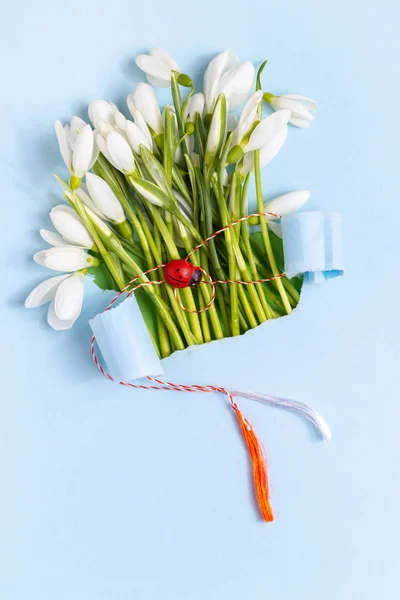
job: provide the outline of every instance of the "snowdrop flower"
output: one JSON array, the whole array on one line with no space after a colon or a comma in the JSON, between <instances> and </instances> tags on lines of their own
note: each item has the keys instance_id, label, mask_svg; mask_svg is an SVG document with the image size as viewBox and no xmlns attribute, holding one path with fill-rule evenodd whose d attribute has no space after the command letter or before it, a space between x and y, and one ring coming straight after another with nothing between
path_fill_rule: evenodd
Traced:
<instances>
[{"instance_id":1,"label":"snowdrop flower","mask_svg":"<svg viewBox=\"0 0 400 600\"><path fill-rule=\"evenodd\" d=\"M249 94L254 80L254 67L252 63L248 61L241 63L234 53L230 51L225 51L214 58L209 64L206 71L204 81L204 90L207 115L212 113L219 94L224 93L226 97L229 110L233 110L239 106L245 101Z\"/></svg>"},{"instance_id":2,"label":"snowdrop flower","mask_svg":"<svg viewBox=\"0 0 400 600\"><path fill-rule=\"evenodd\" d=\"M317 105L313 99L304 96L295 94L281 95L276 96L270 93L264 93L263 99L272 106L275 110L288 109L291 111L291 117L289 122L293 125L302 128L308 128L310 125L310 121L313 121L313 116L310 111L317 110Z\"/></svg>"},{"instance_id":3,"label":"snowdrop flower","mask_svg":"<svg viewBox=\"0 0 400 600\"><path fill-rule=\"evenodd\" d=\"M123 236L128 238L128 239L132 237L132 230L130 224L127 222L124 211L118 199L108 184L100 177L89 172L86 176L86 181L90 196L96 206L104 216L108 220L116 224L118 229Z\"/></svg>"},{"instance_id":4,"label":"snowdrop flower","mask_svg":"<svg viewBox=\"0 0 400 600\"><path fill-rule=\"evenodd\" d=\"M66 241L73 245L77 245L84 248L93 249L95 245L89 233L76 212L73 208L67 205L58 205L51 210L49 216L55 228L61 236L63 243L53 243L48 237L47 241L55 246L66 246ZM59 242L56 236L53 241Z\"/></svg>"},{"instance_id":5,"label":"snowdrop flower","mask_svg":"<svg viewBox=\"0 0 400 600\"><path fill-rule=\"evenodd\" d=\"M88 254L81 248L74 246L63 246L61 247L55 247L36 253L33 258L40 265L57 271L72 272L84 269L91 267L98 266L100 260Z\"/></svg>"},{"instance_id":6,"label":"snowdrop flower","mask_svg":"<svg viewBox=\"0 0 400 600\"><path fill-rule=\"evenodd\" d=\"M106 135L115 127L115 115L119 112L117 106L111 102L103 100L95 100L90 103L88 111L89 117L93 125L101 134Z\"/></svg>"},{"instance_id":7,"label":"snowdrop flower","mask_svg":"<svg viewBox=\"0 0 400 600\"><path fill-rule=\"evenodd\" d=\"M150 55L142 54L138 55L135 61L138 67L145 72L147 80L153 85L157 87L169 87L171 82L171 75L173 70L181 74L181 70L173 58L160 48L152 48L150 51Z\"/></svg>"},{"instance_id":8,"label":"snowdrop flower","mask_svg":"<svg viewBox=\"0 0 400 600\"><path fill-rule=\"evenodd\" d=\"M149 128L145 120L139 110L135 106L131 97L133 95L129 95L128 98L129 99L128 106L132 116L135 124L139 129L147 141L146 147L147 147L152 151L153 146L153 142L151 133Z\"/></svg>"},{"instance_id":9,"label":"snowdrop flower","mask_svg":"<svg viewBox=\"0 0 400 600\"><path fill-rule=\"evenodd\" d=\"M92 167L98 156L98 150L94 142L93 131L91 127L78 117L74 116L71 121L70 125L63 126L59 119L55 123L55 128L61 154L71 176L71 186L74 190L79 187L80 181L87 171Z\"/></svg>"},{"instance_id":10,"label":"snowdrop flower","mask_svg":"<svg viewBox=\"0 0 400 600\"><path fill-rule=\"evenodd\" d=\"M98 145L100 150L113 166L127 175L132 174L135 170L135 159L131 148L128 142L122 134L116 131L111 131L105 138L99 134L96 139Z\"/></svg>"},{"instance_id":11,"label":"snowdrop flower","mask_svg":"<svg viewBox=\"0 0 400 600\"><path fill-rule=\"evenodd\" d=\"M160 108L153 88L148 84L144 83L140 83L132 94L128 94L127 101L128 107L134 119L135 118L134 109L138 110L143 119L150 129L154 132L155 136L159 135L163 130L163 123ZM136 124L140 127L139 123Z\"/></svg>"},{"instance_id":12,"label":"snowdrop flower","mask_svg":"<svg viewBox=\"0 0 400 600\"><path fill-rule=\"evenodd\" d=\"M72 274L66 274L53 277L44 281L40 284L30 293L25 302L25 308L34 308L50 302L47 319L50 326L56 330L65 330L71 328L80 314L82 307L84 292L84 273L78 271Z\"/></svg>"},{"instance_id":13,"label":"snowdrop flower","mask_svg":"<svg viewBox=\"0 0 400 600\"><path fill-rule=\"evenodd\" d=\"M243 141L246 135L249 134L253 127L255 121L259 119L258 114L258 108L260 103L262 99L262 91L260 90L254 93L249 99L244 108L240 116L237 127L236 132L236 144L242 144Z\"/></svg>"},{"instance_id":14,"label":"snowdrop flower","mask_svg":"<svg viewBox=\"0 0 400 600\"><path fill-rule=\"evenodd\" d=\"M280 110L260 122L254 129L250 135L249 139L242 149L245 153L242 164L240 166L240 172L245 176L254 166L253 150L260 150L260 165L262 167L269 163L276 155L280 151L286 140L288 131L287 124L292 113L288 110ZM241 147L236 145L231 152Z\"/></svg>"},{"instance_id":15,"label":"snowdrop flower","mask_svg":"<svg viewBox=\"0 0 400 600\"><path fill-rule=\"evenodd\" d=\"M153 141L149 129L145 130L145 132L135 123L125 118L122 113L118 113L116 117L117 131L123 135L127 140L133 151L140 155L140 147L143 143L151 152L153 148Z\"/></svg>"},{"instance_id":16,"label":"snowdrop flower","mask_svg":"<svg viewBox=\"0 0 400 600\"><path fill-rule=\"evenodd\" d=\"M104 216L107 219L115 223L122 223L125 219L125 213L118 199L110 187L102 178L97 175L89 172L86 176L86 182L89 194L95 205Z\"/></svg>"},{"instance_id":17,"label":"snowdrop flower","mask_svg":"<svg viewBox=\"0 0 400 600\"><path fill-rule=\"evenodd\" d=\"M285 216L302 208L310 198L310 191L306 190L302 190L300 191L295 191L284 194L269 201L264 206L264 211L273 213L281 217Z\"/></svg>"},{"instance_id":18,"label":"snowdrop flower","mask_svg":"<svg viewBox=\"0 0 400 600\"><path fill-rule=\"evenodd\" d=\"M197 112L202 119L203 116L205 103L205 99L204 94L200 93L196 93L190 97L189 101L186 107L184 115L185 119L190 121L190 122L194 123Z\"/></svg>"}]
</instances>

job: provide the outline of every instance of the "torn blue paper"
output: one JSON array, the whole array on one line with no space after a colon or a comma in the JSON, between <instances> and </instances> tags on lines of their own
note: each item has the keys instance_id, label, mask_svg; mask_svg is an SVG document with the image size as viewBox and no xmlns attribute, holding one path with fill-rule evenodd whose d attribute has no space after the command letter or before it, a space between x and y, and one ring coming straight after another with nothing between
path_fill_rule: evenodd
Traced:
<instances>
[{"instance_id":1,"label":"torn blue paper","mask_svg":"<svg viewBox=\"0 0 400 600\"><path fill-rule=\"evenodd\" d=\"M132 295L116 307L99 314L89 322L96 340L97 345L107 365L107 370L116 381L130 381L143 377L160 375L164 372L159 358L134 295Z\"/></svg>"},{"instance_id":2,"label":"torn blue paper","mask_svg":"<svg viewBox=\"0 0 400 600\"><path fill-rule=\"evenodd\" d=\"M337 213L329 213L318 211L309 212L293 213L282 218L281 222L285 264L285 272L288 278L303 274L306 281L317 283L322 282L327 279L343 275L344 270L342 249L341 226L341 215Z\"/></svg>"}]
</instances>

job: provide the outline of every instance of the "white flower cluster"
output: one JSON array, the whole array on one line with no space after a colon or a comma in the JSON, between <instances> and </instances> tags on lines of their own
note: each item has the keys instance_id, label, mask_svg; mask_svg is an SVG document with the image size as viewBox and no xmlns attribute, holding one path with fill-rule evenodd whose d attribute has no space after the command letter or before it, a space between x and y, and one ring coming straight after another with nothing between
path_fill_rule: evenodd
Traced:
<instances>
[{"instance_id":1,"label":"white flower cluster","mask_svg":"<svg viewBox=\"0 0 400 600\"><path fill-rule=\"evenodd\" d=\"M141 83L127 98L127 104L132 120L126 118L114 103L104 100L95 100L90 104L88 112L93 127L75 115L66 126L56 120L55 127L61 154L70 175L66 198L72 205L58 205L50 211L50 218L57 232L42 229L39 234L52 247L35 254L34 259L38 264L63 273L45 281L35 288L26 300L25 306L32 309L49 301L48 322L53 328L59 330L70 328L80 314L84 295L84 278L88 268L99 265L98 248L88 223L109 236L113 230L132 237L132 230L123 206L114 188L104 179L91 171L101 153L113 167L127 177L136 176L143 148L157 156L165 133L166 116L159 106L153 86L170 87L174 73L180 84L188 87L192 85L189 77L183 73L173 58L161 49L154 48L149 53L137 56L136 63L145 73L149 83ZM217 148L221 147L220 131L222 120L232 133L227 165L236 163L237 172L244 177L254 168L254 151L259 151L261 167L270 162L284 145L288 132L288 124L304 128L309 126L316 103L310 99L296 94L278 95L256 91L251 95L256 71L251 61L241 62L232 51L225 51L214 58L207 67L204 78L204 91L190 94L182 112L186 131L180 131L177 116L172 108L168 110L172 116L176 145L173 157L177 166L184 166L185 162L178 140L184 139L193 165L198 164L199 158L194 148L194 129L197 116L209 123L212 115L220 115L220 120L213 118L207 135L206 158L214 156ZM266 204L265 210L282 215L300 208L308 199L310 193L301 191L286 194ZM134 190L153 203L161 206L162 200L152 192L152 188L137 182ZM175 193L180 210L190 220L192 213L181 194ZM262 119L262 101L272 106L275 112ZM74 204L74 197L82 204L87 220L77 214ZM238 119L232 112L246 102ZM279 233L278 224L271 223L271 227Z\"/></svg>"}]
</instances>

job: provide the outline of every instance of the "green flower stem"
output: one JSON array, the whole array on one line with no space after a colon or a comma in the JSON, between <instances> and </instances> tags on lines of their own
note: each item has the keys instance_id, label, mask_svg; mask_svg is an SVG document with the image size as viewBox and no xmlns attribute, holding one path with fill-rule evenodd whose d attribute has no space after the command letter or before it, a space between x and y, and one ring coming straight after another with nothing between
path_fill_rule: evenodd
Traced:
<instances>
[{"instance_id":1,"label":"green flower stem","mask_svg":"<svg viewBox=\"0 0 400 600\"><path fill-rule=\"evenodd\" d=\"M103 243L85 208L85 206L78 197L75 190L72 191L73 197L73 204L76 211L82 220L98 249L110 273L120 290L124 289L125 282L116 265Z\"/></svg>"},{"instance_id":2,"label":"green flower stem","mask_svg":"<svg viewBox=\"0 0 400 600\"><path fill-rule=\"evenodd\" d=\"M179 138L183 137L185 133L185 128L184 123L182 117L182 100L179 85L177 81L178 74L173 70L171 78L171 89L175 110L176 117L177 121ZM183 157L188 153L186 142L184 138L180 144Z\"/></svg>"},{"instance_id":3,"label":"green flower stem","mask_svg":"<svg viewBox=\"0 0 400 600\"><path fill-rule=\"evenodd\" d=\"M255 317L253 312L252 307L248 299L245 288L249 287L251 286L246 286L233 284L230 286L238 288L238 293L239 299L242 305L249 324L250 328L254 328L258 326L258 323ZM240 279L240 273L238 269L236 269L236 279Z\"/></svg>"},{"instance_id":4,"label":"green flower stem","mask_svg":"<svg viewBox=\"0 0 400 600\"><path fill-rule=\"evenodd\" d=\"M270 263L273 276L276 277L280 274L278 270L269 235L266 219L261 217L260 220L261 230L267 256ZM264 205L262 193L260 157L260 150L254 150L254 163L255 181L258 212L264 212ZM280 277L275 281L287 314L292 313L292 308L285 289Z\"/></svg>"},{"instance_id":5,"label":"green flower stem","mask_svg":"<svg viewBox=\"0 0 400 600\"><path fill-rule=\"evenodd\" d=\"M181 259L177 248L167 226L156 208L144 199L144 202L147 206L153 219L154 224L158 227L168 252L170 259L172 260ZM203 343L203 339L199 316L194 313L189 313L189 321L191 325L192 331L197 343L199 344ZM191 288L185 288L182 290L185 305L191 310L197 310ZM178 307L181 312L183 310L179 307Z\"/></svg>"},{"instance_id":6,"label":"green flower stem","mask_svg":"<svg viewBox=\"0 0 400 600\"><path fill-rule=\"evenodd\" d=\"M171 353L171 347L170 343L167 329L162 320L160 315L157 312L157 328L159 337L161 357L164 358L168 357Z\"/></svg>"},{"instance_id":7,"label":"green flower stem","mask_svg":"<svg viewBox=\"0 0 400 600\"><path fill-rule=\"evenodd\" d=\"M290 280L285 276L280 278L285 288L290 295L289 299L293 308L298 304L300 298L300 294ZM254 249L255 254L255 258L258 270L259 270L261 274L261 268L265 266L263 260L265 256L265 250L259 244L255 238L251 235L251 244ZM272 271L269 269L265 269L265 274L262 275L269 278L272 274ZM276 279L270 283L277 289Z\"/></svg>"},{"instance_id":8,"label":"green flower stem","mask_svg":"<svg viewBox=\"0 0 400 600\"><path fill-rule=\"evenodd\" d=\"M208 310L209 315L213 328L216 339L222 339L224 335L214 302ZM209 272L209 267L206 253L201 249L199 250L200 258L200 262L197 261L193 254L189 259L192 264L197 265L204 269L207 272ZM203 300L200 307L204 307L211 299L211 291L208 285L201 283L199 295ZM188 235L184 227L182 226L180 231L186 252L189 254L193 248ZM205 313L201 313L201 315L205 315Z\"/></svg>"},{"instance_id":9,"label":"green flower stem","mask_svg":"<svg viewBox=\"0 0 400 600\"><path fill-rule=\"evenodd\" d=\"M181 329L186 341L187 345L193 345L198 343L191 331L188 322L186 314L179 305L176 300L173 289L169 286L160 286L163 298L167 297L170 303L175 318ZM164 261L162 255L161 238L159 229L155 223L154 230L154 238L157 250L156 251L155 259L157 264L162 264ZM161 267L158 271L158 275L161 281L164 279L163 269ZM153 207L156 212L158 210Z\"/></svg>"},{"instance_id":10,"label":"green flower stem","mask_svg":"<svg viewBox=\"0 0 400 600\"><path fill-rule=\"evenodd\" d=\"M228 252L235 261L235 267L233 270L231 262L229 268L229 278L235 280L242 278L246 281L251 282L252 280L247 268L244 258L242 254L236 237L236 233L233 227L225 231L226 244ZM260 322L263 322L267 320L261 304L254 284L246 285L253 304ZM232 218L229 213L226 205L224 196L221 195L221 191L216 185L217 198L217 202L220 213L223 226L225 226L232 222ZM252 307L247 299L247 295L240 292L239 297L244 301L243 308L248 319L250 326L254 328L258 324L254 316ZM232 292L232 288L239 287L233 283L230 287ZM239 272L235 269L237 264ZM235 273L233 277L231 273Z\"/></svg>"},{"instance_id":11,"label":"green flower stem","mask_svg":"<svg viewBox=\"0 0 400 600\"><path fill-rule=\"evenodd\" d=\"M172 318L168 307L159 294L155 292L154 286L149 284L144 286L144 289L149 296L169 332L170 337L177 349L184 349L185 346L182 340L179 332ZM130 257L120 244L112 244L113 250L124 264L130 271L133 275L138 277L137 283L151 282L147 276L143 274L141 267Z\"/></svg>"},{"instance_id":12,"label":"green flower stem","mask_svg":"<svg viewBox=\"0 0 400 600\"><path fill-rule=\"evenodd\" d=\"M239 224L232 228L232 237L237 261L241 275L245 281L250 282L254 280L248 270L247 266L241 251L238 236L240 236L240 226ZM257 290L258 284L252 284L246 286L248 292L253 306L255 310L260 323L265 322L268 318L259 297L259 290ZM232 194L234 195L233 210L232 216L234 221L238 219L241 215L241 208L240 208L242 192L240 183L234 174L232 181Z\"/></svg>"},{"instance_id":13,"label":"green flower stem","mask_svg":"<svg viewBox=\"0 0 400 600\"><path fill-rule=\"evenodd\" d=\"M248 226L248 222L244 221L241 224L242 241L246 256L249 263L250 270L253 280L259 280L260 278L251 246L249 231ZM239 216L241 217L247 215L247 195L250 176L248 175L245 180L240 200L240 205ZM257 283L256 288L262 305L266 316L269 320L273 315L265 296L265 292L263 286Z\"/></svg>"},{"instance_id":14,"label":"green flower stem","mask_svg":"<svg viewBox=\"0 0 400 600\"><path fill-rule=\"evenodd\" d=\"M231 330L232 336L236 336L240 335L239 312L238 289L237 285L233 284L229 286L230 298L231 320ZM230 229L226 229L224 233L228 255L228 261L229 279L234 280L236 279L237 269L236 259L233 248L232 233ZM220 211L222 221L224 225L227 224L225 218L225 224L223 214L226 211L225 198L220 194L218 189L216 189L216 196L218 207Z\"/></svg>"}]
</instances>

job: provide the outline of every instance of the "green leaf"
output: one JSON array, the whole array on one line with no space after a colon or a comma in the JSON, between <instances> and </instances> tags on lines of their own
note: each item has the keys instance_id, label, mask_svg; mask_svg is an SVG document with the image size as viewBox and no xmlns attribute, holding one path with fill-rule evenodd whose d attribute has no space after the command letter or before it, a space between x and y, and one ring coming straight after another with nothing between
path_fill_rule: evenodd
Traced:
<instances>
[{"instance_id":1,"label":"green leaf","mask_svg":"<svg viewBox=\"0 0 400 600\"><path fill-rule=\"evenodd\" d=\"M88 269L88 273L93 277L93 282L102 290L114 290L118 293L118 289L113 280L105 264L101 263L98 267L92 267Z\"/></svg>"}]
</instances>

